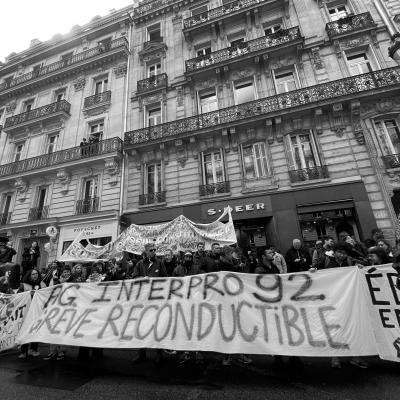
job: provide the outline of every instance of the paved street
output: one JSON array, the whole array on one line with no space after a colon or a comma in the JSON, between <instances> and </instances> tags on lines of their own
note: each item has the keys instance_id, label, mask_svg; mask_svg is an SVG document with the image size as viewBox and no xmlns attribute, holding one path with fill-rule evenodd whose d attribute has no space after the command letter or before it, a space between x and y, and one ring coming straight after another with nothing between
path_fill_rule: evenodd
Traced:
<instances>
[{"instance_id":1,"label":"paved street","mask_svg":"<svg viewBox=\"0 0 400 400\"><path fill-rule=\"evenodd\" d=\"M70 349L67 358L61 362L38 359L18 360L16 351L0 355L1 400L16 399L101 399L188 399L192 400L211 399L281 400L300 399L364 399L400 399L399 364L384 362L374 358L370 360L370 369L362 370L345 363L341 370L332 370L328 359L303 359L304 369L296 365L292 366L285 359L285 365L279 370L275 368L272 357L254 357L254 364L245 366L235 362L229 367L224 367L212 357L207 357L204 367L191 364L180 365L176 362L177 356L168 356L161 362L156 365L153 352L150 356L150 360L135 366L130 363L131 351L106 350L101 360L77 361L77 349ZM42 354L46 354L47 348L44 344L41 348Z\"/></svg>"}]
</instances>

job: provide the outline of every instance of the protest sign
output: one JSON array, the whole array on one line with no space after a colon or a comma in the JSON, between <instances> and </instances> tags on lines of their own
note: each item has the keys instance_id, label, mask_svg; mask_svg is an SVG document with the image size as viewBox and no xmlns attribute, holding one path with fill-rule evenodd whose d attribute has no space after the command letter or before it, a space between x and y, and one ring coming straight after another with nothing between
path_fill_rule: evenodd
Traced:
<instances>
[{"instance_id":1,"label":"protest sign","mask_svg":"<svg viewBox=\"0 0 400 400\"><path fill-rule=\"evenodd\" d=\"M195 223L182 215L169 222L155 225L139 225L131 224L115 241L103 246L95 246L90 243L84 231L82 231L59 259L59 261L68 262L87 262L101 259L104 260L114 257L118 259L122 258L123 251L138 254L142 254L144 250L144 245L150 242L154 243L157 250L157 255L164 255L169 248L175 253L181 251L196 251L198 242L203 241L207 250L211 249L212 243L217 242L221 245L231 245L237 242L236 235L231 214L231 210L228 206L219 218L214 222L207 224L201 224ZM88 240L88 244L85 248L80 242L84 239ZM220 221L226 216L228 216L228 222L224 223Z\"/></svg>"},{"instance_id":2,"label":"protest sign","mask_svg":"<svg viewBox=\"0 0 400 400\"><path fill-rule=\"evenodd\" d=\"M379 266L374 272L368 273L364 272L364 274L368 290L370 316L377 343L377 348L380 358L388 360L400 362L400 288L396 286L397 274L390 264L385 266Z\"/></svg>"},{"instance_id":3,"label":"protest sign","mask_svg":"<svg viewBox=\"0 0 400 400\"><path fill-rule=\"evenodd\" d=\"M87 284L65 284L40 290L35 293L28 317L24 322L18 338L19 344L34 341L58 344L110 348L159 348L181 350L214 351L228 353L273 354L304 356L360 356L378 354L368 315L365 286L358 268L341 268L315 272L278 275L255 275L226 272L212 273L179 278L147 278L135 280L103 282Z\"/></svg>"},{"instance_id":4,"label":"protest sign","mask_svg":"<svg viewBox=\"0 0 400 400\"><path fill-rule=\"evenodd\" d=\"M15 341L23 321L27 314L31 301L30 291L13 295L0 294L0 352L6 350L13 348L15 345Z\"/></svg>"}]
</instances>

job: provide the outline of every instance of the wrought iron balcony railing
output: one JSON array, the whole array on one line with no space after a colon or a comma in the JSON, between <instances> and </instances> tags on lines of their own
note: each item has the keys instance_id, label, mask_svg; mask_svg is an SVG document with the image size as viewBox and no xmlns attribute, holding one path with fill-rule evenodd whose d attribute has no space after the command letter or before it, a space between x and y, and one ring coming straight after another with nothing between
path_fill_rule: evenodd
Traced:
<instances>
[{"instance_id":1,"label":"wrought iron balcony railing","mask_svg":"<svg viewBox=\"0 0 400 400\"><path fill-rule=\"evenodd\" d=\"M76 213L77 215L82 214L86 214L95 213L99 211L99 198L97 197L90 197L90 198L79 200L76 203Z\"/></svg>"},{"instance_id":2,"label":"wrought iron balcony railing","mask_svg":"<svg viewBox=\"0 0 400 400\"><path fill-rule=\"evenodd\" d=\"M382 157L385 167L385 168L389 169L394 168L400 168L400 154L394 154L392 155L386 155Z\"/></svg>"},{"instance_id":3,"label":"wrought iron balcony railing","mask_svg":"<svg viewBox=\"0 0 400 400\"><path fill-rule=\"evenodd\" d=\"M5 225L9 223L10 223L12 213L10 212L6 213L0 213L0 225Z\"/></svg>"},{"instance_id":4,"label":"wrought iron balcony railing","mask_svg":"<svg viewBox=\"0 0 400 400\"><path fill-rule=\"evenodd\" d=\"M370 13L366 12L361 14L354 15L350 15L336 21L330 22L326 24L326 30L330 39L340 36L345 35L352 32L361 31L368 29L374 29L377 25L374 21Z\"/></svg>"},{"instance_id":5,"label":"wrought iron balcony railing","mask_svg":"<svg viewBox=\"0 0 400 400\"><path fill-rule=\"evenodd\" d=\"M227 124L252 118L263 117L267 114L288 110L323 102L335 102L338 98L359 96L377 89L388 89L392 87L400 87L400 66L367 73L296 90L281 94L202 114L132 131L126 132L124 138L125 145L133 145L150 142L194 132L206 129L212 129L219 125Z\"/></svg>"},{"instance_id":6,"label":"wrought iron balcony railing","mask_svg":"<svg viewBox=\"0 0 400 400\"><path fill-rule=\"evenodd\" d=\"M166 88L168 84L168 78L166 73L162 73L162 74L152 76L148 78L141 80L137 82L137 92L138 94L162 88Z\"/></svg>"},{"instance_id":7,"label":"wrought iron balcony railing","mask_svg":"<svg viewBox=\"0 0 400 400\"><path fill-rule=\"evenodd\" d=\"M56 114L62 112L69 114L70 110L71 104L65 100L60 101L56 102L19 114L12 116L7 118L5 122L4 129L16 126L27 122L32 121Z\"/></svg>"},{"instance_id":8,"label":"wrought iron balcony railing","mask_svg":"<svg viewBox=\"0 0 400 400\"><path fill-rule=\"evenodd\" d=\"M81 147L80 146L58 151L56 152L22 160L8 164L0 165L0 178L13 175L41 169L41 168L56 167L64 163L83 159L116 152L122 153L123 143L120 138L116 137Z\"/></svg>"},{"instance_id":9,"label":"wrought iron balcony railing","mask_svg":"<svg viewBox=\"0 0 400 400\"><path fill-rule=\"evenodd\" d=\"M54 63L44 66L37 70L19 76L9 81L4 82L0 84L0 92L18 86L36 78L43 77L51 73L57 72L86 60L89 60L101 54L106 54L120 47L128 51L128 41L124 36L111 41L107 46L103 45L100 45Z\"/></svg>"},{"instance_id":10,"label":"wrought iron balcony railing","mask_svg":"<svg viewBox=\"0 0 400 400\"><path fill-rule=\"evenodd\" d=\"M164 203L166 200L166 191L161 191L163 192L148 193L139 195L139 205L147 205L159 203Z\"/></svg>"},{"instance_id":11,"label":"wrought iron balcony railing","mask_svg":"<svg viewBox=\"0 0 400 400\"><path fill-rule=\"evenodd\" d=\"M223 182L201 185L199 187L199 191L200 197L210 196L218 194L229 193L230 191L230 182L228 181L223 181Z\"/></svg>"},{"instance_id":12,"label":"wrought iron balcony railing","mask_svg":"<svg viewBox=\"0 0 400 400\"><path fill-rule=\"evenodd\" d=\"M46 219L48 218L49 206L44 206L42 207L30 208L29 213L28 220L31 221Z\"/></svg>"},{"instance_id":13,"label":"wrought iron balcony railing","mask_svg":"<svg viewBox=\"0 0 400 400\"><path fill-rule=\"evenodd\" d=\"M98 105L108 103L111 101L111 91L104 91L106 92L98 93L96 94L85 98L84 101L84 108L89 108Z\"/></svg>"},{"instance_id":14,"label":"wrought iron balcony railing","mask_svg":"<svg viewBox=\"0 0 400 400\"><path fill-rule=\"evenodd\" d=\"M298 41L303 39L300 33L299 27L295 27L283 30L246 42L241 43L238 45L219 50L206 55L194 58L186 61L186 73L190 73L234 59L238 59L250 54L260 51L278 47L286 43Z\"/></svg>"},{"instance_id":15,"label":"wrought iron balcony railing","mask_svg":"<svg viewBox=\"0 0 400 400\"><path fill-rule=\"evenodd\" d=\"M227 15L237 14L245 11L253 7L261 4L266 2L268 0L237 0L226 4L220 7L214 8L202 13L189 17L184 20L184 30L197 26L201 25Z\"/></svg>"},{"instance_id":16,"label":"wrought iron balcony railing","mask_svg":"<svg viewBox=\"0 0 400 400\"><path fill-rule=\"evenodd\" d=\"M316 167L294 170L290 170L289 173L291 183L303 182L304 181L329 178L329 175L328 170L326 166L316 166Z\"/></svg>"}]
</instances>

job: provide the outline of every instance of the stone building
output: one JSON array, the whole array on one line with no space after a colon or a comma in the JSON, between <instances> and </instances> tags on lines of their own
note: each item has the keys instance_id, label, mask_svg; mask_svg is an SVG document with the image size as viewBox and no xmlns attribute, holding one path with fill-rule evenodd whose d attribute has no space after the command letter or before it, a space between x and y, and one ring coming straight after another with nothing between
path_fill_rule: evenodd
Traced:
<instances>
[{"instance_id":1,"label":"stone building","mask_svg":"<svg viewBox=\"0 0 400 400\"><path fill-rule=\"evenodd\" d=\"M7 236L18 252L17 261L21 261L22 250L33 241L38 241L41 249L40 266L59 256L68 244L83 230L87 232L93 244L104 244L117 236L121 198L123 146L123 137L127 103L127 69L131 20L131 6L102 17L94 17L91 22L83 26L76 26L66 35L55 35L51 40L44 42L32 40L30 48L18 54L12 53L0 67L0 124L2 128L0 140L0 236Z\"/></svg>"},{"instance_id":2,"label":"stone building","mask_svg":"<svg viewBox=\"0 0 400 400\"><path fill-rule=\"evenodd\" d=\"M134 4L132 53L129 68L129 87L128 124L124 139L126 158L123 192L123 222L145 224L167 221L181 213L198 222L208 222L215 219L226 205L231 205L239 242L244 248L259 247L271 242L285 251L296 236L310 243L327 234L336 237L346 232L362 240L368 237L372 228L377 226L383 229L387 238L394 240L400 206L400 66L387 54L393 34L399 30L398 0L211 0L207 1L153 0Z\"/></svg>"}]
</instances>

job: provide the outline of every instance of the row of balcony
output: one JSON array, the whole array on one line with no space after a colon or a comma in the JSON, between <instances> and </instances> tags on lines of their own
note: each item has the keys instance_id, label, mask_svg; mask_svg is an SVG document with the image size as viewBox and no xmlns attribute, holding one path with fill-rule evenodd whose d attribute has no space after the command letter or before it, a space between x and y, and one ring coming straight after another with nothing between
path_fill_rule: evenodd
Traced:
<instances>
[{"instance_id":1,"label":"row of balcony","mask_svg":"<svg viewBox=\"0 0 400 400\"><path fill-rule=\"evenodd\" d=\"M99 197L91 197L85 199L76 201L75 206L75 214L78 215L88 214L95 213L99 211ZM50 217L49 212L49 205L44 206L31 208L30 207L28 217L28 221L36 221L48 219ZM6 225L11 222L12 212L0 214L0 225Z\"/></svg>"},{"instance_id":2,"label":"row of balcony","mask_svg":"<svg viewBox=\"0 0 400 400\"><path fill-rule=\"evenodd\" d=\"M35 170L52 167L56 168L66 163L80 160L85 162L89 158L95 157L112 153L122 153L123 147L123 143L121 139L117 137L89 144L83 146L79 146L42 155L35 157L29 158L11 163L0 165L0 178L29 172Z\"/></svg>"},{"instance_id":3,"label":"row of balcony","mask_svg":"<svg viewBox=\"0 0 400 400\"><path fill-rule=\"evenodd\" d=\"M186 73L189 74L199 70L207 69L207 67L214 66L224 63L230 60L236 60L250 55L252 56L259 52L263 53L267 50L277 48L289 43L299 42L297 43L303 42L299 27L295 27L288 29L283 29L278 31L256 39L241 43L237 45L219 50L206 55L194 58L186 61Z\"/></svg>"},{"instance_id":4,"label":"row of balcony","mask_svg":"<svg viewBox=\"0 0 400 400\"><path fill-rule=\"evenodd\" d=\"M102 44L98 46L76 54L72 56L46 66L43 66L30 72L6 81L0 84L0 93L8 90L12 90L32 81L36 83L39 81L64 71L76 68L81 68L83 64L89 63L93 66L96 59L100 59L104 57L113 56L117 53L127 55L129 51L128 46L128 40L124 37L120 37L120 38L113 40L107 45Z\"/></svg>"},{"instance_id":5,"label":"row of balcony","mask_svg":"<svg viewBox=\"0 0 400 400\"><path fill-rule=\"evenodd\" d=\"M314 180L328 179L329 177L327 166L317 166L315 167L288 171L289 173L291 183L296 183ZM230 193L230 181L222 181L220 182L202 185L199 185L199 195L201 198L210 197L217 195L228 194ZM166 190L161 192L156 192L139 195L139 206L157 204L166 202Z\"/></svg>"},{"instance_id":6,"label":"row of balcony","mask_svg":"<svg viewBox=\"0 0 400 400\"><path fill-rule=\"evenodd\" d=\"M235 0L219 7L213 8L185 19L183 22L185 33L189 31L217 21L224 18L229 17L247 12L251 9L259 7L267 4L269 0ZM349 15L341 19L327 23L326 30L331 40L340 36L344 36L352 32L362 31L370 29L375 29L377 25L373 20L370 12L354 15ZM176 6L185 3L181 0L156 0L143 2L139 6L134 9L134 17L135 22L139 22L143 21L147 18L153 16L158 15L164 11L172 10Z\"/></svg>"},{"instance_id":7,"label":"row of balcony","mask_svg":"<svg viewBox=\"0 0 400 400\"><path fill-rule=\"evenodd\" d=\"M329 104L339 100L352 99L365 95L370 95L374 90L400 87L400 66L381 70L328 82L244 103L226 108L153 126L130 131L125 133L124 140L125 146L145 144L190 135L203 130L232 125L230 124L253 119L263 119L276 113L301 107L324 103Z\"/></svg>"}]
</instances>

